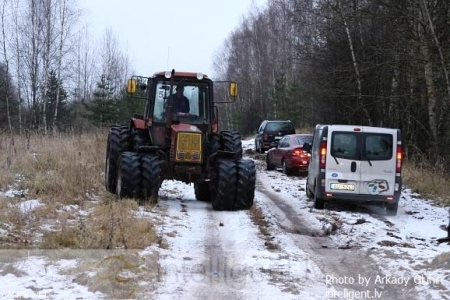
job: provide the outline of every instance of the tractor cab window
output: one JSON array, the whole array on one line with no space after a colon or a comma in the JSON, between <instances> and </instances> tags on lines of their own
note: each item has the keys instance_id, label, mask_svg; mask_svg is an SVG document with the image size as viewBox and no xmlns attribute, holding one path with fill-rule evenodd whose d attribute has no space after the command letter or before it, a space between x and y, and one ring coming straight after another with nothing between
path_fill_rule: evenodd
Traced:
<instances>
[{"instance_id":1,"label":"tractor cab window","mask_svg":"<svg viewBox=\"0 0 450 300\"><path fill-rule=\"evenodd\" d=\"M177 83L173 84L172 89L169 82L158 82L156 86L156 91L153 113L153 122L166 122L166 112L169 101L169 97L174 97L173 100L174 101L172 109L173 115L173 119L184 123L201 124L208 122L207 105L207 85L203 84L182 83L183 91L178 91L179 95L177 95ZM186 102L187 100L189 104L183 103L183 110L179 112L177 110L177 105L176 101L181 101Z\"/></svg>"}]
</instances>

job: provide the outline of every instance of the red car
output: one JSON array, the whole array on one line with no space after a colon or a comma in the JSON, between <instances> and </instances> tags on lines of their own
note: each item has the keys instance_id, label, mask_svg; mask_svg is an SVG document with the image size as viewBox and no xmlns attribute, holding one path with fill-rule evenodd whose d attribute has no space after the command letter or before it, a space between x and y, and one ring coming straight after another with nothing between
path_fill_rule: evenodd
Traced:
<instances>
[{"instance_id":1,"label":"red car","mask_svg":"<svg viewBox=\"0 0 450 300\"><path fill-rule=\"evenodd\" d=\"M277 168L282 168L284 173L287 175L291 175L294 171L307 172L310 160L310 154L303 151L303 143L312 143L313 135L311 134L291 134L283 137L279 142L276 148L273 148L268 151L266 157L267 170L273 170Z\"/></svg>"}]
</instances>

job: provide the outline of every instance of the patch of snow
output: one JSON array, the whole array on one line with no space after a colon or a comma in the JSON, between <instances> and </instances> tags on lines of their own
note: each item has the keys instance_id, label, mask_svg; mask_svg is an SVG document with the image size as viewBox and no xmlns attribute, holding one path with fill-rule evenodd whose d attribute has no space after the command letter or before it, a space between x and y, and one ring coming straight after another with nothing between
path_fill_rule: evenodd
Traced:
<instances>
[{"instance_id":1,"label":"patch of snow","mask_svg":"<svg viewBox=\"0 0 450 300\"><path fill-rule=\"evenodd\" d=\"M26 214L43 205L39 200L33 199L31 200L27 200L19 203L19 209L20 209L22 213Z\"/></svg>"}]
</instances>

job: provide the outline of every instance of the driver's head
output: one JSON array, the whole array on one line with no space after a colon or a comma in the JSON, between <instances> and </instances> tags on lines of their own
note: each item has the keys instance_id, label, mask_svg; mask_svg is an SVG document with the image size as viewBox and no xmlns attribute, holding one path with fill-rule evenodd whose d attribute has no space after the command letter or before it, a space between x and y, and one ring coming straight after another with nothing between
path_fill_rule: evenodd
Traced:
<instances>
[{"instance_id":1,"label":"driver's head","mask_svg":"<svg viewBox=\"0 0 450 300\"><path fill-rule=\"evenodd\" d=\"M184 91L184 86L182 85L178 85L176 88L176 92L178 95L182 95Z\"/></svg>"}]
</instances>

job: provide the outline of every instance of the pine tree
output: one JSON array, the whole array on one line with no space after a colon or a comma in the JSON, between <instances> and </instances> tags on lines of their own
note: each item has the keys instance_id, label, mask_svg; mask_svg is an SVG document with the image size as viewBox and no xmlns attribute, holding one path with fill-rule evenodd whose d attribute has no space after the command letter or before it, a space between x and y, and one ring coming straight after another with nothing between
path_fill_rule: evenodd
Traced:
<instances>
[{"instance_id":1,"label":"pine tree","mask_svg":"<svg viewBox=\"0 0 450 300\"><path fill-rule=\"evenodd\" d=\"M47 89L47 94L46 104L47 108L46 115L47 120L53 120L55 109L58 109L57 120L56 125L58 130L64 130L68 127L70 123L70 119L69 112L67 108L67 92L63 87L62 80L58 81L56 72L52 70L48 74ZM57 101L58 90L59 88L59 101ZM50 122L49 125L53 123Z\"/></svg>"},{"instance_id":2,"label":"pine tree","mask_svg":"<svg viewBox=\"0 0 450 300\"><path fill-rule=\"evenodd\" d=\"M118 118L118 111L117 100L114 96L115 90L111 80L104 75L102 75L99 82L97 84L97 88L93 94L93 99L88 105L88 114L87 116L94 125L102 127L106 125L115 123Z\"/></svg>"},{"instance_id":3,"label":"pine tree","mask_svg":"<svg viewBox=\"0 0 450 300\"><path fill-rule=\"evenodd\" d=\"M6 97L9 97L9 112L12 119L13 127L17 126L18 112L18 101L12 88L11 79L10 74L7 73L5 64L0 64L0 131L4 128L8 128L8 110L7 106Z\"/></svg>"}]
</instances>

